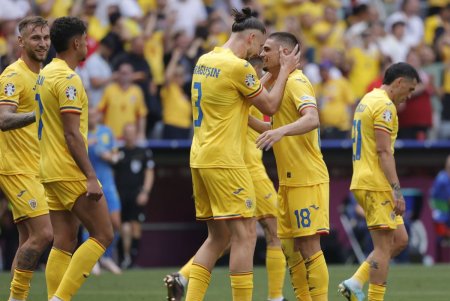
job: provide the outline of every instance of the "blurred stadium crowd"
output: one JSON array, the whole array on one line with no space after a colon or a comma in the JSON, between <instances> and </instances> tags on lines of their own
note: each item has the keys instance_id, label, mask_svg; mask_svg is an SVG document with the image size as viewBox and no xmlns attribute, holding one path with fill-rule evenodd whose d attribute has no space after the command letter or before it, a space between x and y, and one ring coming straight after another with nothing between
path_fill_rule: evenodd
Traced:
<instances>
[{"instance_id":1,"label":"blurred stadium crowd","mask_svg":"<svg viewBox=\"0 0 450 301\"><path fill-rule=\"evenodd\" d=\"M322 138L338 139L349 138L353 108L365 92L380 85L383 71L391 63L406 61L419 69L422 83L399 113L400 124L399 139L445 139L450 137L450 1L443 0L251 0L2 0L0 15L0 72L20 55L17 40L17 22L26 15L39 14L50 20L63 15L79 16L88 23L89 57L78 69L90 98L91 105L99 108L103 113L103 123L111 127L116 138L121 138L124 123L137 122L140 139L190 139L192 122L190 101L191 75L197 58L202 54L225 42L229 35L232 21L229 13L232 7L250 6L266 24L268 31L287 31L296 35L302 43L303 70L315 86L320 110Z\"/></svg>"}]
</instances>

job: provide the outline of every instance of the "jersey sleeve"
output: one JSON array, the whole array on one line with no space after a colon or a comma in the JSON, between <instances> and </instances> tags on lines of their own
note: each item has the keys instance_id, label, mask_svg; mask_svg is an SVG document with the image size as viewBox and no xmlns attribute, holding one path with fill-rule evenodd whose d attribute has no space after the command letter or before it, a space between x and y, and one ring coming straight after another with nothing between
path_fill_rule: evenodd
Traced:
<instances>
[{"instance_id":1,"label":"jersey sleeve","mask_svg":"<svg viewBox=\"0 0 450 301\"><path fill-rule=\"evenodd\" d=\"M60 109L60 113L72 113L81 114L83 105L83 101L84 89L82 82L79 76L75 74L71 74L66 77L59 79L55 86L59 104Z\"/></svg>"},{"instance_id":2,"label":"jersey sleeve","mask_svg":"<svg viewBox=\"0 0 450 301\"><path fill-rule=\"evenodd\" d=\"M24 86L22 82L23 81L20 77L16 72L11 72L10 74L6 74L0 78L0 105L9 105L18 106L20 101L21 97L23 97L24 90Z\"/></svg>"},{"instance_id":3,"label":"jersey sleeve","mask_svg":"<svg viewBox=\"0 0 450 301\"><path fill-rule=\"evenodd\" d=\"M290 97L293 101L297 109L301 113L305 109L309 107L317 108L317 103L314 92L312 86L309 81L303 78L291 78L287 84L287 91L290 95Z\"/></svg>"},{"instance_id":4,"label":"jersey sleeve","mask_svg":"<svg viewBox=\"0 0 450 301\"><path fill-rule=\"evenodd\" d=\"M253 67L251 64L245 61L243 61L236 64L233 70L232 78L234 85L241 94L248 98L251 98L256 96L262 92L263 88Z\"/></svg>"},{"instance_id":5,"label":"jersey sleeve","mask_svg":"<svg viewBox=\"0 0 450 301\"><path fill-rule=\"evenodd\" d=\"M373 112L374 124L374 129L381 130L386 132L390 134L394 131L394 123L397 112L395 107L392 103L388 102L384 102L380 101L376 105Z\"/></svg>"}]
</instances>

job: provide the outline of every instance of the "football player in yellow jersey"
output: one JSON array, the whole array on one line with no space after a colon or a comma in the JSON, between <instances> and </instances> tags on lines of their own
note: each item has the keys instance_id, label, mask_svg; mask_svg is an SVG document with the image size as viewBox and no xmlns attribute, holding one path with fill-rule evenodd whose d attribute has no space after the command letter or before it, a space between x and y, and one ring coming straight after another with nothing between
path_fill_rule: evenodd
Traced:
<instances>
[{"instance_id":1,"label":"football player in yellow jersey","mask_svg":"<svg viewBox=\"0 0 450 301\"><path fill-rule=\"evenodd\" d=\"M43 187L39 179L39 148L35 123L35 101L34 88L41 64L46 58L50 43L49 27L46 20L41 17L34 16L23 19L19 24L19 45L22 49L21 57L17 61L6 68L0 77L0 188L5 194L11 204L14 218L19 234L19 247L12 268L13 278L11 284L10 300L26 300L29 290L31 278L41 255L52 241L53 236L47 201Z\"/></svg>"},{"instance_id":2,"label":"football player in yellow jersey","mask_svg":"<svg viewBox=\"0 0 450 301\"><path fill-rule=\"evenodd\" d=\"M350 189L359 203L365 211L367 224L373 241L374 249L365 261L351 278L344 281L339 285L339 290L347 300L356 301L364 300L362 289L365 283L369 280L368 301L384 300L389 261L406 247L408 243L408 236L401 216L405 209L405 202L402 195L395 165L394 152L394 145L398 130L397 107L409 98L420 80L417 71L410 65L406 63L398 63L391 66L386 70L382 85L379 89L375 89L365 95L356 108L353 121L352 137L353 143L353 175Z\"/></svg>"},{"instance_id":3,"label":"football player in yellow jersey","mask_svg":"<svg viewBox=\"0 0 450 301\"><path fill-rule=\"evenodd\" d=\"M88 100L80 78L74 71L77 65L85 59L87 51L86 38L86 26L80 19L72 17L62 17L55 20L50 30L50 38L58 56L40 72L36 86L36 97L38 104L36 111L36 121L38 125L38 136L41 153L40 174L47 195L54 235L53 247L49 255L46 271L48 297L51 301L70 300L88 276L94 265L102 255L113 239L113 233L106 202L94 170L89 160L87 151L88 111ZM77 244L79 220L88 231L91 236L72 254Z\"/></svg>"},{"instance_id":4,"label":"football player in yellow jersey","mask_svg":"<svg viewBox=\"0 0 450 301\"><path fill-rule=\"evenodd\" d=\"M281 242L277 235L277 222L276 218L277 214L276 193L272 182L266 172L262 159L262 151L258 149L254 142L259 134L250 128L247 130L247 138L244 155L244 160L252 179L253 185L255 189L256 204L255 215L257 219L264 231L266 242L266 266L268 278L268 301L281 301L286 300L283 296L283 288L286 269L286 261L283 253L281 249ZM193 258L190 259L178 272L167 275L164 279L168 291L167 300L174 301L181 301L188 282ZM255 57L248 60L254 67L259 79L262 77L262 61L259 57ZM260 120L263 120L263 114L253 106L250 109L250 115ZM225 252L228 253L229 249Z\"/></svg>"},{"instance_id":5,"label":"football player in yellow jersey","mask_svg":"<svg viewBox=\"0 0 450 301\"><path fill-rule=\"evenodd\" d=\"M313 300L318 301L328 300L328 272L325 260L320 245L320 235L329 233L329 178L327 168L323 160L320 148L319 131L319 117L314 92L311 84L305 75L298 69L289 75L281 105L278 111L272 118L272 125L256 121L254 118L249 118L250 126L262 134L256 140L257 146L262 149L274 148L280 187L278 193L278 236L281 240L284 253L287 259L296 296L298 300ZM280 67L278 51L280 47L287 53L291 52L298 43L294 35L286 32L277 32L271 34L265 43L261 54L265 70L271 73L273 78L278 78Z\"/></svg>"},{"instance_id":6,"label":"football player in yellow jersey","mask_svg":"<svg viewBox=\"0 0 450 301\"><path fill-rule=\"evenodd\" d=\"M270 93L262 87L253 67L244 59L257 55L265 39L265 28L262 22L253 16L250 9L246 8L241 12L233 11L235 21L232 26L232 34L225 44L200 57L193 72L192 95L194 130L190 161L197 219L207 221L208 237L195 255L190 274L186 300L203 300L210 280L210 274L216 261L231 242L230 259L230 274L233 300L251 300L253 285L253 255L256 239L254 214L255 204L255 194L251 178L243 158L245 143L249 108L252 103L264 114L273 114L279 106L287 77L298 65L299 57L297 50L288 55L280 54L282 63L279 77Z\"/></svg>"}]
</instances>

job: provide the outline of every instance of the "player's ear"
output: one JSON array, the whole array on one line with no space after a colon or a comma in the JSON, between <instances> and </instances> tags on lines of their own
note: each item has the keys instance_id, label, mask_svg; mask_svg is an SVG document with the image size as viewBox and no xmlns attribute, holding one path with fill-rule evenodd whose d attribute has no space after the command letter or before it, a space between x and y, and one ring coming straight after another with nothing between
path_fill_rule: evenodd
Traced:
<instances>
[{"instance_id":1,"label":"player's ear","mask_svg":"<svg viewBox=\"0 0 450 301\"><path fill-rule=\"evenodd\" d=\"M23 44L23 38L20 34L18 37L18 43L20 47L21 47L25 46Z\"/></svg>"}]
</instances>

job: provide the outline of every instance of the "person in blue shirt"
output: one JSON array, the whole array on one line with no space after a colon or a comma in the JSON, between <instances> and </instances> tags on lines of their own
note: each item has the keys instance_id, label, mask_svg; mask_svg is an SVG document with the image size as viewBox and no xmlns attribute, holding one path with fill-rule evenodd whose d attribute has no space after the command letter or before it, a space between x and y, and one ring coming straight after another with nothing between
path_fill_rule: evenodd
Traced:
<instances>
[{"instance_id":1,"label":"person in blue shirt","mask_svg":"<svg viewBox=\"0 0 450 301\"><path fill-rule=\"evenodd\" d=\"M111 129L103 125L99 124L100 116L96 109L91 107L89 108L88 123L88 154L92 165L101 184L107 203L114 231L116 233L114 241L106 251L103 257L99 260L101 265L115 274L121 274L122 271L114 261L112 256L117 244L118 232L121 226L121 204L115 183L113 170L111 165L118 161L118 155L116 149L116 143ZM99 265L96 265L93 270L94 275L100 273Z\"/></svg>"},{"instance_id":2,"label":"person in blue shirt","mask_svg":"<svg viewBox=\"0 0 450 301\"><path fill-rule=\"evenodd\" d=\"M439 172L434 181L433 185L431 189L430 198L430 202L432 213L433 220L435 224L436 234L438 235L438 239L441 238L450 237L450 154L446 160L445 169Z\"/></svg>"}]
</instances>

